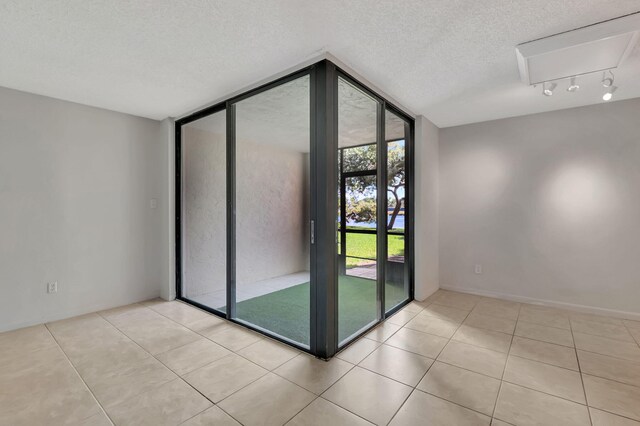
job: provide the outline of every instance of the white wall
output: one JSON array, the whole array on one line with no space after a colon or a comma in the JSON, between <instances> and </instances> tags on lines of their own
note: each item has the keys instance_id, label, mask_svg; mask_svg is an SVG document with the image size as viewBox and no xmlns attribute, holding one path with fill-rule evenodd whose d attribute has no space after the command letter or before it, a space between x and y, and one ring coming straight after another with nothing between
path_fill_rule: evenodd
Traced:
<instances>
[{"instance_id":1,"label":"white wall","mask_svg":"<svg viewBox=\"0 0 640 426\"><path fill-rule=\"evenodd\" d=\"M162 234L165 181L161 178L164 169L160 122L154 121L11 90L0 87L0 331L62 318L151 298L158 296L163 273L161 249L164 243ZM46 294L47 281L58 281L58 294ZM150 198L158 199L159 208L150 209Z\"/></svg>"},{"instance_id":2,"label":"white wall","mask_svg":"<svg viewBox=\"0 0 640 426\"><path fill-rule=\"evenodd\" d=\"M303 153L271 145L239 140L236 149L236 254L236 278L238 286L293 273L308 270L309 241L307 229L309 221L308 202L308 156Z\"/></svg>"},{"instance_id":3,"label":"white wall","mask_svg":"<svg viewBox=\"0 0 640 426\"><path fill-rule=\"evenodd\" d=\"M439 212L438 208L439 188L439 165L438 160L439 130L436 126L423 116L417 116L415 124L415 229L414 235L415 243L415 299L423 300L439 289Z\"/></svg>"},{"instance_id":4,"label":"white wall","mask_svg":"<svg viewBox=\"0 0 640 426\"><path fill-rule=\"evenodd\" d=\"M522 300L538 300L591 307L640 314L640 98L444 129L440 131L440 280L442 287L510 297ZM474 264L482 264L483 274L474 274Z\"/></svg>"},{"instance_id":5,"label":"white wall","mask_svg":"<svg viewBox=\"0 0 640 426\"><path fill-rule=\"evenodd\" d=\"M236 280L239 287L256 282L309 269L308 223L309 219L309 154L247 140L239 140L236 150L236 254ZM192 297L226 289L226 165L224 132L217 133L186 125L183 129L183 213L185 228L183 232L184 286L186 296Z\"/></svg>"}]
</instances>

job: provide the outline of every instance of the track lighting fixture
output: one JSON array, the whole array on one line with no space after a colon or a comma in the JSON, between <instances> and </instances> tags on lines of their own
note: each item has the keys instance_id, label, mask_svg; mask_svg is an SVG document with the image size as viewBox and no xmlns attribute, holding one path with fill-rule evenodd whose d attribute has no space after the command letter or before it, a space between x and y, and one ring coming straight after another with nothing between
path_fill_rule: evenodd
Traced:
<instances>
[{"instance_id":1,"label":"track lighting fixture","mask_svg":"<svg viewBox=\"0 0 640 426\"><path fill-rule=\"evenodd\" d=\"M576 83L576 77L571 77L569 85L567 88L567 91L572 93L577 91L581 87L577 84Z\"/></svg>"},{"instance_id":2,"label":"track lighting fixture","mask_svg":"<svg viewBox=\"0 0 640 426\"><path fill-rule=\"evenodd\" d=\"M547 85L547 82L544 82L543 85L543 95L548 96L552 96L553 94L553 90L556 88L557 84L555 83L551 83Z\"/></svg>"},{"instance_id":3,"label":"track lighting fixture","mask_svg":"<svg viewBox=\"0 0 640 426\"><path fill-rule=\"evenodd\" d=\"M604 89L602 97L603 101L608 101L612 99L618 87L614 85L615 77L611 69L602 72L602 76L601 83ZM582 87L577 83L578 75L564 77L570 81L566 89L568 93L575 93ZM542 94L548 97L552 96L557 84L552 81L544 81L542 84ZM533 86L537 88L537 85Z\"/></svg>"}]
</instances>

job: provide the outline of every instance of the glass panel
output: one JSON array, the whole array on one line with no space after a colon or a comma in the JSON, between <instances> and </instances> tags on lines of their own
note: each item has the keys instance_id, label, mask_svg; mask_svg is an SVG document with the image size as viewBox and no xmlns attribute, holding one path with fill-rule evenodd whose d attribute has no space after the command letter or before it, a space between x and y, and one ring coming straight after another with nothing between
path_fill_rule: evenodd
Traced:
<instances>
[{"instance_id":1,"label":"glass panel","mask_svg":"<svg viewBox=\"0 0 640 426\"><path fill-rule=\"evenodd\" d=\"M338 84L339 185L338 192L339 201L338 226L339 231L338 246L338 337L339 345L346 343L352 337L378 320L376 268L377 249L376 242L377 229L376 220L377 190L376 175L377 158L376 153L376 126L378 102L368 95L343 79L339 77Z\"/></svg>"},{"instance_id":2,"label":"glass panel","mask_svg":"<svg viewBox=\"0 0 640 426\"><path fill-rule=\"evenodd\" d=\"M309 76L304 76L236 103L236 318L252 324L286 339L308 347L310 342L310 87Z\"/></svg>"},{"instance_id":3,"label":"glass panel","mask_svg":"<svg viewBox=\"0 0 640 426\"><path fill-rule=\"evenodd\" d=\"M181 179L182 187L182 296L188 299L217 310L224 312L226 303L226 114L224 110L183 126L181 143L182 155Z\"/></svg>"},{"instance_id":4,"label":"glass panel","mask_svg":"<svg viewBox=\"0 0 640 426\"><path fill-rule=\"evenodd\" d=\"M406 198L405 147L408 124L395 114L389 111L385 111L385 138L387 146L387 255L385 274L385 307L387 311L409 298L409 283L407 266L405 259L406 240L405 235L405 216L406 212L405 203Z\"/></svg>"}]
</instances>

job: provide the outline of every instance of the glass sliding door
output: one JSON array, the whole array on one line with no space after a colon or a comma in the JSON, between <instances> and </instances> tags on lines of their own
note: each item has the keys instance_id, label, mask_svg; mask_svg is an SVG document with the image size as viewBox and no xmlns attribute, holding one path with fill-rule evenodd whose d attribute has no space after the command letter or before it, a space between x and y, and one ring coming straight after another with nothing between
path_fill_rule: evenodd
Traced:
<instances>
[{"instance_id":1,"label":"glass sliding door","mask_svg":"<svg viewBox=\"0 0 640 426\"><path fill-rule=\"evenodd\" d=\"M378 227L377 220L378 201L377 156L377 117L380 106L378 101L345 79L338 77L338 183L338 231L339 235L338 260L338 344L342 345L379 320L378 306L379 298L377 274L378 261L377 242Z\"/></svg>"},{"instance_id":2,"label":"glass sliding door","mask_svg":"<svg viewBox=\"0 0 640 426\"><path fill-rule=\"evenodd\" d=\"M409 123L391 111L385 110L385 137L387 156L386 172L387 176L387 216L385 234L386 234L387 248L385 270L385 311L389 311L399 304L409 299L410 295L410 285L408 264L406 261L407 243L405 222L408 216L407 201L407 183L406 148L409 135Z\"/></svg>"},{"instance_id":3,"label":"glass sliding door","mask_svg":"<svg viewBox=\"0 0 640 426\"><path fill-rule=\"evenodd\" d=\"M413 120L392 104L326 59L296 72L176 120L176 297L210 312L321 357L330 357L412 299L412 190Z\"/></svg>"},{"instance_id":4,"label":"glass sliding door","mask_svg":"<svg viewBox=\"0 0 640 426\"><path fill-rule=\"evenodd\" d=\"M181 155L181 245L182 249L181 270L182 297L219 312L225 312L226 298L226 145L226 115L224 109L182 126Z\"/></svg>"},{"instance_id":5,"label":"glass sliding door","mask_svg":"<svg viewBox=\"0 0 640 426\"><path fill-rule=\"evenodd\" d=\"M241 100L234 104L235 114L235 253L236 259L235 280L235 319L249 324L305 347L310 347L310 166L310 76L306 75Z\"/></svg>"}]
</instances>

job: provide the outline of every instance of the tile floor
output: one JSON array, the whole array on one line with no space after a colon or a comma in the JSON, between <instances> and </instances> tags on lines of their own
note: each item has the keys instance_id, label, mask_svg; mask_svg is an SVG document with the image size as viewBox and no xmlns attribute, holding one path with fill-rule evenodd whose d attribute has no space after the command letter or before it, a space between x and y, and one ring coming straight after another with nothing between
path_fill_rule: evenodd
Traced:
<instances>
[{"instance_id":1,"label":"tile floor","mask_svg":"<svg viewBox=\"0 0 640 426\"><path fill-rule=\"evenodd\" d=\"M440 290L424 302L413 302L327 363L179 302L151 301L0 334L0 425L163 425L387 425L640 425L640 322L584 314Z\"/></svg>"}]
</instances>

